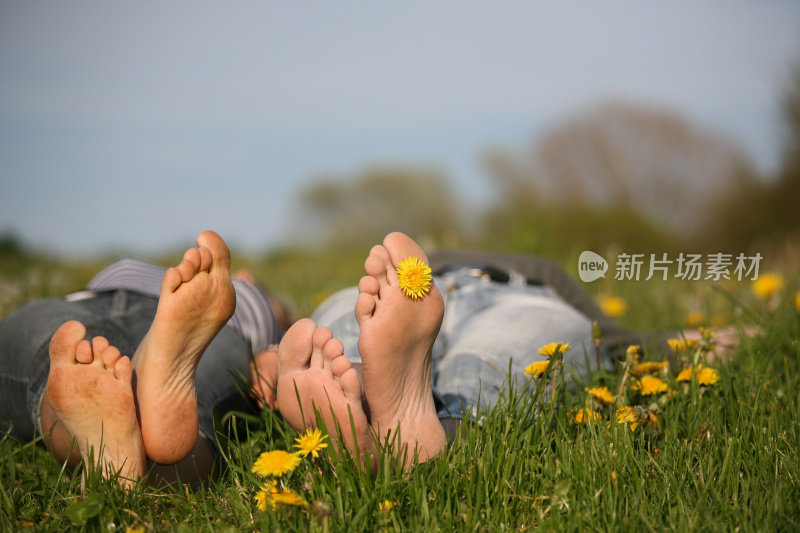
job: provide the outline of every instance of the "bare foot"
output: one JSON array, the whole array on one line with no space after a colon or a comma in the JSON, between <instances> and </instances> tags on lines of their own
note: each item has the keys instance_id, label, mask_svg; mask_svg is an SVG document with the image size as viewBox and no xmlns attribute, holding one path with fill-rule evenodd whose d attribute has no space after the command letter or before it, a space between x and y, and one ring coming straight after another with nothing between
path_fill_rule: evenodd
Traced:
<instances>
[{"instance_id":1,"label":"bare foot","mask_svg":"<svg viewBox=\"0 0 800 533\"><path fill-rule=\"evenodd\" d=\"M397 443L398 453L417 452L419 461L423 462L437 455L446 445L446 436L436 412L431 385L431 350L443 318L444 306L441 295L435 286L431 286L430 292L420 299L413 299L403 294L399 287L396 268L400 261L412 256L428 263L428 258L415 242L402 233L390 233L381 245L374 246L365 262L366 276L359 282L359 295L355 310L360 329L359 348L363 363L364 390L373 428L381 439L393 438L399 426L401 442Z\"/></svg>"},{"instance_id":2,"label":"bare foot","mask_svg":"<svg viewBox=\"0 0 800 533\"><path fill-rule=\"evenodd\" d=\"M232 315L235 307L235 295L230 276L230 252L221 237L212 231L205 231L197 237L198 247L188 249L178 267L168 269L163 279L156 315L150 328L134 355L135 384L141 430L147 454L153 461L164 464L173 464L185 458L193 449L198 436L198 415L195 385L195 373L203 352Z\"/></svg>"},{"instance_id":3,"label":"bare foot","mask_svg":"<svg viewBox=\"0 0 800 533\"><path fill-rule=\"evenodd\" d=\"M133 370L129 359L125 357L103 337L95 337L91 342L84 340L87 329L78 321L69 321L59 327L50 342L50 367L44 400L67 431L74 439L86 464L92 459L98 464L104 478L118 472L121 484L128 486L145 473L146 457L138 422L131 383Z\"/></svg>"},{"instance_id":4,"label":"bare foot","mask_svg":"<svg viewBox=\"0 0 800 533\"><path fill-rule=\"evenodd\" d=\"M365 457L368 451L374 468L377 457L374 444L362 402L362 387L356 370L343 352L342 342L333 337L329 328L319 327L310 319L302 319L293 325L286 333L279 347L280 369L277 391L278 405L282 414L292 428L299 432L308 427L317 428L315 412L319 412L327 430L334 435L338 433L345 445L354 455ZM332 438L332 445L336 446L338 439Z\"/></svg>"}]
</instances>

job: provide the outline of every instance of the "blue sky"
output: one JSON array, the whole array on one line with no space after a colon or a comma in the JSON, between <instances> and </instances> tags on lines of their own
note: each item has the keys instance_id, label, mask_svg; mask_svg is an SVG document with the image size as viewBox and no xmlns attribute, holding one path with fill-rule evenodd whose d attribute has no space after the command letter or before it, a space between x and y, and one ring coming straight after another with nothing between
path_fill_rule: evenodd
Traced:
<instances>
[{"instance_id":1,"label":"blue sky","mask_svg":"<svg viewBox=\"0 0 800 533\"><path fill-rule=\"evenodd\" d=\"M238 250L253 251L277 245L287 239L298 193L320 174L350 175L372 165L398 163L441 168L467 201L477 203L491 194L479 156L490 145L522 149L557 122L610 97L674 109L700 127L721 131L738 142L763 170L775 167L780 149L779 95L792 65L800 59L800 3L786 1L630 2L328 2L71 2L2 2L0 8L0 233L11 231L30 244L62 253L85 254L112 248L148 253L187 244L200 229L214 228Z\"/></svg>"}]
</instances>

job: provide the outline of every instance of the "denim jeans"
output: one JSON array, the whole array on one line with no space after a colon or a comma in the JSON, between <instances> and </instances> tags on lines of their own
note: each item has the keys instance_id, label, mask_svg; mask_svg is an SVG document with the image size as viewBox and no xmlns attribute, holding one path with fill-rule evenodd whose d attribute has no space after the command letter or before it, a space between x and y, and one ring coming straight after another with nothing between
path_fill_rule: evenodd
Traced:
<instances>
[{"instance_id":1,"label":"denim jeans","mask_svg":"<svg viewBox=\"0 0 800 533\"><path fill-rule=\"evenodd\" d=\"M472 267L462 267L433 278L445 300L445 312L441 329L433 347L432 383L441 418L473 417L476 407L487 408L496 403L508 376L510 367L513 378L522 383L526 365L546 359L537 353L540 347L551 342L568 342L572 348L564 356L566 370L586 378L588 374L587 361L595 361L590 320L562 299L549 287L526 284L522 278L500 283L477 274ZM358 293L357 288L350 288L335 294L320 306L311 318L329 328L344 345L346 355L354 362L362 361L358 349L358 327L353 310ZM603 354L605 364L609 363L607 355Z\"/></svg>"},{"instance_id":2,"label":"denim jeans","mask_svg":"<svg viewBox=\"0 0 800 533\"><path fill-rule=\"evenodd\" d=\"M0 431L7 431L24 440L30 440L43 433L39 423L39 412L49 370L49 345L52 335L60 325L69 320L77 320L87 328L87 340L99 335L105 337L126 356L131 357L154 319L158 298L125 290L115 290L101 293L88 299L73 301L58 299L38 300L18 309L0 323ZM252 353L249 343L230 327L226 325L209 346L199 364L196 375L200 433L216 449L214 422L215 411L250 410L253 403L248 399L246 385Z\"/></svg>"}]
</instances>

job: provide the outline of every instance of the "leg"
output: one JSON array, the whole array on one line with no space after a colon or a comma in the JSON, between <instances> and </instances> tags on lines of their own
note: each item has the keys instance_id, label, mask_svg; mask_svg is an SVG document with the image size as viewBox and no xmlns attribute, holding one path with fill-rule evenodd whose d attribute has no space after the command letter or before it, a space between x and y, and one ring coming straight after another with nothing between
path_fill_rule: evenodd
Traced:
<instances>
[{"instance_id":1,"label":"leg","mask_svg":"<svg viewBox=\"0 0 800 533\"><path fill-rule=\"evenodd\" d=\"M437 415L431 387L431 351L442 321L444 306L441 294L435 286L421 300L412 300L403 294L398 285L396 267L403 259L413 255L427 263L427 258L419 246L403 233L392 233L385 238L383 244L374 246L365 262L366 277L361 278L355 312L361 330L358 343L363 365L364 390L373 428L382 440L393 437L399 428L398 453L417 453L419 461L425 461L437 455L446 446L446 435Z\"/></svg>"},{"instance_id":2,"label":"leg","mask_svg":"<svg viewBox=\"0 0 800 533\"><path fill-rule=\"evenodd\" d=\"M92 342L84 340L86 329L80 322L71 321L62 325L53 336L50 346L50 368L42 408L42 422L52 422L54 430L47 441L55 458L62 460L68 458L76 445L82 459L87 462L92 458L100 465L102 474L108 476L118 472L123 483L128 485L143 475L146 464L146 457L137 420L131 381L133 372L130 361L102 337L95 337Z\"/></svg>"},{"instance_id":3,"label":"leg","mask_svg":"<svg viewBox=\"0 0 800 533\"><path fill-rule=\"evenodd\" d=\"M348 358L344 356L341 342L334 338L328 328L318 327L311 319L303 319L294 324L284 336L279 348L280 368L277 391L279 409L292 428L299 432L308 427L316 428L316 412L320 415L329 434L338 436L350 451L366 459L366 451L374 462L377 456L362 402L362 389L358 374ZM338 439L332 438L332 445L336 446Z\"/></svg>"},{"instance_id":4,"label":"leg","mask_svg":"<svg viewBox=\"0 0 800 533\"><path fill-rule=\"evenodd\" d=\"M235 296L230 277L230 254L224 242L216 233L205 231L197 237L198 248L189 249L178 266L167 271L164 277L156 315L152 324L133 357L136 394L143 440L149 457L158 463L173 464L185 458L195 447L198 434L198 412L195 382L195 372L205 349L229 319L234 310Z\"/></svg>"}]
</instances>

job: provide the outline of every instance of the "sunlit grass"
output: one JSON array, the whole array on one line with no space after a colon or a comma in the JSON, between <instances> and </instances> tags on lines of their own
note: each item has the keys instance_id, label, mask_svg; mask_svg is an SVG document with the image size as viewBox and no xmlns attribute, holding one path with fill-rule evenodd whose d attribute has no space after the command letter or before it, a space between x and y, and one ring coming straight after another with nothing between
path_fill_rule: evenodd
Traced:
<instances>
[{"instance_id":1,"label":"sunlit grass","mask_svg":"<svg viewBox=\"0 0 800 533\"><path fill-rule=\"evenodd\" d=\"M778 531L800 529L800 448L799 401L800 322L793 302L798 280L787 274L778 301L759 300L746 284L731 285L661 282L602 282L589 287L595 294L610 294L625 300L625 312L619 319L628 326L648 330L673 330L685 325L689 311L702 312L706 324L758 325L761 334L743 343L728 364L708 363L719 373L719 381L710 386L675 382L679 365L654 375L665 380L671 392L643 395L631 388L634 377L628 377L620 400L618 395L625 368L611 374L593 373L587 383L557 379L554 397L550 374L511 383L493 408L479 414L480 424L462 423L455 444L441 457L404 474L386 453L374 478L359 468L359 461L328 446L315 458L309 456L284 478L285 483L304 498L308 505L258 508L256 497L265 480L250 470L260 454L266 450L292 450L297 436L277 414L267 411L254 415L237 414L220 423L226 468L218 479L198 488L137 486L128 493L90 471L85 494L80 491L81 471L57 464L40 443L21 443L4 436L0 442L0 530L69 530L78 527L91 531L162 530L191 531L330 531L581 530L595 531L704 530ZM328 293L358 282L364 253L347 256L286 252L257 260L238 259L234 267L247 267L272 290L296 300L298 315L307 315ZM66 268L43 264L3 273L4 314L28 300L80 289L100 265L82 265ZM619 404L644 407L655 412L656 421L633 429L615 418ZM586 388L605 386L615 397L614 404L592 403ZM575 422L579 409L591 409L599 414L589 423ZM645 351L643 360L661 361L660 354Z\"/></svg>"}]
</instances>

